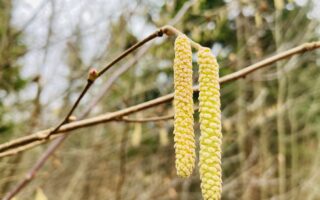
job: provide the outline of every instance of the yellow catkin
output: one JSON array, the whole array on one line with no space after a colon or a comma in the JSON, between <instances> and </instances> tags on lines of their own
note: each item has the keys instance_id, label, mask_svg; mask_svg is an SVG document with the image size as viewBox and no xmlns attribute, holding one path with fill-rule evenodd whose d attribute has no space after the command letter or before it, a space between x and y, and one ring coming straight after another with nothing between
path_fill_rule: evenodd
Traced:
<instances>
[{"instance_id":1,"label":"yellow catkin","mask_svg":"<svg viewBox=\"0 0 320 200\"><path fill-rule=\"evenodd\" d=\"M201 132L200 141L199 166L200 170L201 188L204 200L217 200L221 198L222 187L221 162L221 145L222 141L221 124L220 97L219 72L219 67L215 57L214 57L209 48L201 48L198 53L199 73L199 83L200 91L199 95L200 123L200 128Z\"/></svg>"},{"instance_id":2,"label":"yellow catkin","mask_svg":"<svg viewBox=\"0 0 320 200\"><path fill-rule=\"evenodd\" d=\"M195 143L193 125L194 121L193 116L193 101L192 94L193 96L192 81L192 54L190 42L188 38L184 35L180 35L176 38L175 43L174 76L174 89L175 87L174 100L175 115L174 124L174 136L176 159L176 167L178 176L187 177L191 175L195 164Z\"/></svg>"}]
</instances>

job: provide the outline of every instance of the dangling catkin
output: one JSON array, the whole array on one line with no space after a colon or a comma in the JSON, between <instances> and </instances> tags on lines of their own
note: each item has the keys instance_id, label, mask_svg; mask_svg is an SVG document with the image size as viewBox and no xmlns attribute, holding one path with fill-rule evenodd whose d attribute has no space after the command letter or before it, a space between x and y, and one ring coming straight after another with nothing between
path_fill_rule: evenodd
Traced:
<instances>
[{"instance_id":1,"label":"dangling catkin","mask_svg":"<svg viewBox=\"0 0 320 200\"><path fill-rule=\"evenodd\" d=\"M201 132L200 141L199 166L200 170L201 188L204 200L217 200L221 198L222 185L221 164L221 145L222 141L221 124L220 97L219 74L219 67L217 62L210 49L208 48L201 48L198 53L199 73L199 85L200 89L199 98L200 122L200 128Z\"/></svg>"},{"instance_id":2,"label":"dangling catkin","mask_svg":"<svg viewBox=\"0 0 320 200\"><path fill-rule=\"evenodd\" d=\"M175 39L175 43L174 76L174 86L175 90L174 97L174 106L175 110L174 125L174 136L176 159L176 167L178 176L185 177L190 176L193 170L195 161L195 145L193 125L194 121L193 116L193 104L192 73L192 54L190 42L188 38L184 35L180 35Z\"/></svg>"}]
</instances>

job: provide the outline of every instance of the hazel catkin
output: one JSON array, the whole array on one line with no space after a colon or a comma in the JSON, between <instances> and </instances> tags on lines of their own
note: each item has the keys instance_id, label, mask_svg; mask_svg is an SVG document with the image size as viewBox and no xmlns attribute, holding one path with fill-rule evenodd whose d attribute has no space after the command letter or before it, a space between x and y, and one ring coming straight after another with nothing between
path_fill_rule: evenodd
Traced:
<instances>
[{"instance_id":1,"label":"hazel catkin","mask_svg":"<svg viewBox=\"0 0 320 200\"><path fill-rule=\"evenodd\" d=\"M192 54L190 42L188 38L184 35L179 35L176 39L174 48L175 52L174 67L173 65L174 73L174 107L175 111L174 122L174 134L175 150L176 158L175 163L178 176L185 177L189 177L192 173L195 163L195 144L193 124L194 123L193 114L194 113L193 106L192 72Z\"/></svg>"},{"instance_id":2,"label":"hazel catkin","mask_svg":"<svg viewBox=\"0 0 320 200\"><path fill-rule=\"evenodd\" d=\"M215 57L214 57L209 48L201 48L198 53L199 73L199 86L200 90L199 97L200 125L201 134L200 139L200 144L199 163L201 184L201 188L204 200L219 200L221 197L222 188L221 161L221 145L222 141L221 124L220 97L219 72L219 67Z\"/></svg>"}]
</instances>

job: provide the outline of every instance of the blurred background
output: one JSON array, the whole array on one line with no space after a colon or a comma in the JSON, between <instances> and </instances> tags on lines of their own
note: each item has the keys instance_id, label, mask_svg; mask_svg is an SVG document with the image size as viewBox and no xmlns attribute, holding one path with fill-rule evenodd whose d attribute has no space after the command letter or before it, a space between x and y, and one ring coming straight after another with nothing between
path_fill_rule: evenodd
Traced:
<instances>
[{"instance_id":1,"label":"blurred background","mask_svg":"<svg viewBox=\"0 0 320 200\"><path fill-rule=\"evenodd\" d=\"M320 1L314 0L202 0L195 1L175 0L0 0L0 143L58 124L66 114L84 86L88 70L92 67L99 69L126 49L163 25L171 24L202 45L210 47L220 63L220 76L234 72L269 56L307 42L319 40ZM223 199L242 199L246 200L261 199L320 199L320 80L320 67L319 51L312 51L282 61L249 75L244 79L225 84L221 87L223 137ZM202 199L201 194L198 167L189 179L177 178L175 170L173 140L173 120L158 122L136 123L112 122L78 130L76 134L71 135L49 160L33 182L17 196L18 200L33 199L39 191L49 199L67 200L71 199L88 200L113 199L119 200L172 199L195 200ZM121 109L173 92L172 62L174 57L173 46L174 38L163 37L152 41L123 60L97 81L76 111L75 115L86 113L88 117ZM42 145L27 152L0 160L0 197L19 182L48 145ZM172 104L168 103L133 115L132 117L162 116L173 113ZM194 62L194 84L197 84L197 66ZM199 124L195 123L196 136L199 137Z\"/></svg>"}]
</instances>

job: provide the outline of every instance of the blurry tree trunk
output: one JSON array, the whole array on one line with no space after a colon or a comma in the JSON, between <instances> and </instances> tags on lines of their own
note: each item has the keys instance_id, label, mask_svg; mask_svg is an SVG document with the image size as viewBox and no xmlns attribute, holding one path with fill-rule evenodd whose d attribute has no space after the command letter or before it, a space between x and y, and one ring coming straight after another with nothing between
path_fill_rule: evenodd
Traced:
<instances>
[{"instance_id":1,"label":"blurry tree trunk","mask_svg":"<svg viewBox=\"0 0 320 200\"><path fill-rule=\"evenodd\" d=\"M237 121L236 127L238 135L237 139L239 148L240 166L239 177L240 175L240 183L243 196L242 195L243 199L246 199L245 192L247 189L248 183L247 178L244 174L246 169L246 147L245 143L247 132L247 123L246 114L247 116L246 107L246 80L242 79L238 81L238 89L237 104L238 108ZM238 46L237 57L237 66L239 71L244 64L245 54L245 42L244 40L245 38L243 34L244 30L244 24L242 14L236 19L237 35L237 42Z\"/></svg>"},{"instance_id":2,"label":"blurry tree trunk","mask_svg":"<svg viewBox=\"0 0 320 200\"><path fill-rule=\"evenodd\" d=\"M298 132L298 122L296 114L295 103L294 87L295 82L294 73L290 73L289 79L288 90L288 99L292 101L292 104L290 109L288 109L288 117L290 129L290 148L291 164L290 177L291 175L290 182L290 187L291 189L297 186L296 183L296 173L298 170L298 161L299 157L298 152L298 146L296 138L296 136ZM293 191L293 195L295 195L296 191Z\"/></svg>"},{"instance_id":3,"label":"blurry tree trunk","mask_svg":"<svg viewBox=\"0 0 320 200\"><path fill-rule=\"evenodd\" d=\"M78 192L80 187L81 189L85 182L84 175L84 173L85 175L87 170L90 170L88 166L89 162L92 160L91 157L87 156L84 156L79 164L79 166L75 166L75 172L73 176L71 178L68 184L65 188L64 192L61 198L61 200L80 199L82 193ZM91 137L88 139L91 141L85 141L90 145L92 145Z\"/></svg>"},{"instance_id":4,"label":"blurry tree trunk","mask_svg":"<svg viewBox=\"0 0 320 200\"><path fill-rule=\"evenodd\" d=\"M285 128L285 112L280 110L285 103L286 97L286 90L287 84L286 75L283 69L283 62L278 62L277 64L278 84L277 107L278 112L277 119L278 144L278 175L279 183L278 181L279 187L279 199L283 199L286 191L286 155ZM281 8L276 10L275 19L275 39L277 52L279 52L279 48L281 43L281 32L280 28L281 28L280 24L282 12ZM276 3L279 0L275 0Z\"/></svg>"},{"instance_id":5,"label":"blurry tree trunk","mask_svg":"<svg viewBox=\"0 0 320 200\"><path fill-rule=\"evenodd\" d=\"M10 157L3 160L5 161L3 165L4 166L0 165L1 175L3 177L7 177L7 179L0 189L0 195L2 195L6 193L11 186L11 184L13 181L14 180L13 177L17 170L22 157L22 155L20 154L13 157ZM10 167L10 166L14 166L15 167Z\"/></svg>"},{"instance_id":6,"label":"blurry tree trunk","mask_svg":"<svg viewBox=\"0 0 320 200\"><path fill-rule=\"evenodd\" d=\"M120 161L119 165L119 177L118 182L116 187L116 191L115 200L121 200L122 198L122 189L125 182L126 176L126 165L127 161L126 154L127 150L128 132L129 131L128 128L130 126L127 126L127 127L123 133L122 134L120 145L119 157Z\"/></svg>"},{"instance_id":7,"label":"blurry tree trunk","mask_svg":"<svg viewBox=\"0 0 320 200\"><path fill-rule=\"evenodd\" d=\"M1 2L0 12L0 20L1 26L0 28L4 30L1 30L0 41L0 64L1 68L4 67L11 67L10 64L11 60L9 60L10 58L9 52L7 51L9 48L11 40L11 30L10 26L11 16L12 4L11 0L5 0Z\"/></svg>"},{"instance_id":8,"label":"blurry tree trunk","mask_svg":"<svg viewBox=\"0 0 320 200\"><path fill-rule=\"evenodd\" d=\"M253 137L251 138L252 142L252 145L256 146L259 152L259 156L258 163L255 165L258 167L255 179L259 180L260 184L257 185L253 184L254 186L251 190L250 195L248 199L259 199L263 200L267 199L268 193L268 188L267 183L268 177L265 175L268 168L270 157L268 146L269 146L269 132L264 123L264 124L258 126L259 138ZM253 42L248 42L248 54L250 59L250 63L253 63L257 61L262 59L261 55L263 51L259 39L258 32L261 25L259 20L253 25L247 21L246 26L246 41L255 41ZM265 101L267 90L264 85L262 81L251 80L253 89L253 98L250 110L255 113L261 113L264 117L265 107ZM264 72L264 70L256 72L253 76L259 79ZM255 125L254 122L250 124Z\"/></svg>"}]
</instances>

